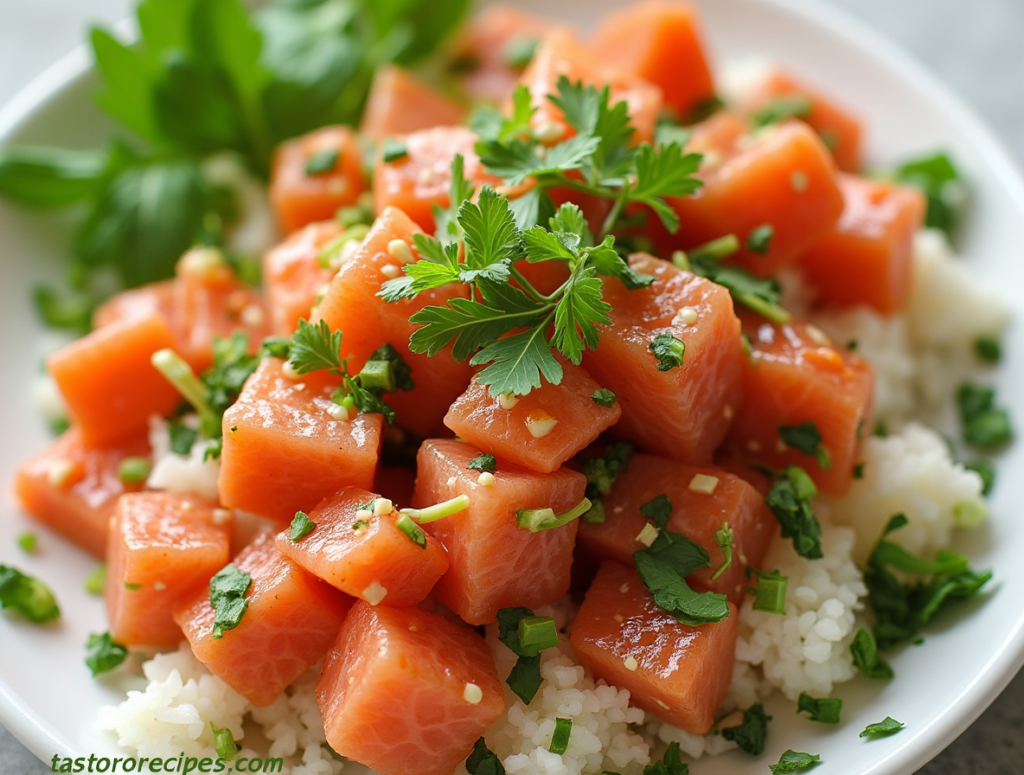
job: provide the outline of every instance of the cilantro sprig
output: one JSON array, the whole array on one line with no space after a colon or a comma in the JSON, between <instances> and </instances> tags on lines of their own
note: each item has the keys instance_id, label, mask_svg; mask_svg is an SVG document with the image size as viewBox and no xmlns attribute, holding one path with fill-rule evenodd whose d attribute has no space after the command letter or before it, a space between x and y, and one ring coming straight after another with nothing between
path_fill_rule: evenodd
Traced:
<instances>
[{"instance_id":1,"label":"cilantro sprig","mask_svg":"<svg viewBox=\"0 0 1024 775\"><path fill-rule=\"evenodd\" d=\"M710 592L697 592L690 587L686 579L690 575L701 568L710 567L710 560L707 550L684 535L661 529L649 548L634 553L633 558L636 568L658 607L669 613L682 623L693 626L717 622L727 617L729 613L727 597L722 594Z\"/></svg>"}]
</instances>

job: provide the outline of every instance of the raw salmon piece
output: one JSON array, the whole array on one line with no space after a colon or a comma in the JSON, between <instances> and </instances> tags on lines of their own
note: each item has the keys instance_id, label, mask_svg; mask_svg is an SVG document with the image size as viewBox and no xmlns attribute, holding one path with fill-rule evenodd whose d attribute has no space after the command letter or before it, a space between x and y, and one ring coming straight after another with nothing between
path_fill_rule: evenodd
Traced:
<instances>
[{"instance_id":1,"label":"raw salmon piece","mask_svg":"<svg viewBox=\"0 0 1024 775\"><path fill-rule=\"evenodd\" d=\"M310 223L333 218L338 209L354 204L361 193L368 188L362 164L362 152L355 134L350 128L342 126L327 126L283 143L275 152L270 183L269 196L279 222L286 233L291 233ZM311 159L318 161L329 158L332 153L337 154L333 164L320 171L306 171Z\"/></svg>"},{"instance_id":2,"label":"raw salmon piece","mask_svg":"<svg viewBox=\"0 0 1024 775\"><path fill-rule=\"evenodd\" d=\"M843 197L837 179L837 170L827 148L814 131L798 120L768 127L752 135L744 142L736 142L733 151L707 157L700 174L704 185L692 196L669 199L682 224L676 234L670 236L655 216L649 214L647 228L649 235L664 256L676 249L689 249L728 234L735 234L740 240L741 250L726 260L740 265L759 276L767 276L792 263L836 224L843 210ZM747 242L754 230L770 224L773 231L766 253L762 255L747 248Z\"/></svg>"},{"instance_id":3,"label":"raw salmon piece","mask_svg":"<svg viewBox=\"0 0 1024 775\"><path fill-rule=\"evenodd\" d=\"M803 467L822 491L838 496L845 493L851 484L853 466L857 463L861 437L868 432L875 373L870 365L857 355L831 343L821 331L798 320L779 326L753 314L743 313L743 329L751 341L751 356L743 362L742 379L745 398L725 445L726 451L742 461L759 463L773 469L794 465ZM785 445L780 438L779 426L798 426L807 422L815 423L831 459L830 467L825 471L816 458Z\"/></svg>"},{"instance_id":4,"label":"raw salmon piece","mask_svg":"<svg viewBox=\"0 0 1024 775\"><path fill-rule=\"evenodd\" d=\"M862 123L853 113L830 98L826 98L779 68L771 68L747 97L741 107L751 114L756 114L770 107L780 99L791 98L802 98L808 101L810 110L807 114L798 116L818 133L829 148L839 168L847 172L857 172L861 166L861 149Z\"/></svg>"},{"instance_id":5,"label":"raw salmon piece","mask_svg":"<svg viewBox=\"0 0 1024 775\"><path fill-rule=\"evenodd\" d=\"M283 360L265 357L256 371L246 382L237 402L224 413L223 424L224 437L219 484L220 499L225 507L241 509L282 522L291 522L297 509L310 510L325 497L344 486L371 487L377 466L383 417L379 414L360 414L348 420L336 420L328 411L333 405L329 398L337 384L319 373L308 374L295 381L282 374Z\"/></svg>"},{"instance_id":6,"label":"raw salmon piece","mask_svg":"<svg viewBox=\"0 0 1024 775\"><path fill-rule=\"evenodd\" d=\"M248 606L237 627L224 631L219 640L212 637L215 612L211 606L209 587L203 587L184 597L175 608L174 619L188 640L195 655L207 668L258 707L268 706L297 678L323 657L336 637L352 603L351 599L306 572L277 552L273 533L265 533L232 560L237 569L251 575L252 582L247 594Z\"/></svg>"},{"instance_id":7,"label":"raw salmon piece","mask_svg":"<svg viewBox=\"0 0 1024 775\"><path fill-rule=\"evenodd\" d=\"M406 155L387 161L379 149L377 157L373 187L376 211L382 213L389 207L395 207L407 214L422 229L430 233L435 231L433 207L447 208L450 202L451 166L456 155L463 155L463 176L479 187L486 183L496 188L502 180L486 173L474 149L478 137L467 128L459 126L433 126L398 138L407 151Z\"/></svg>"},{"instance_id":8,"label":"raw salmon piece","mask_svg":"<svg viewBox=\"0 0 1024 775\"><path fill-rule=\"evenodd\" d=\"M402 211L389 207L379 215L363 243L337 273L327 293L317 307L311 323L324 319L333 330L343 330L342 355L348 358L349 373L357 373L371 354L385 344L391 344L402 356L410 367L415 389L389 394L386 400L396 411L398 424L424 437L442 426L442 420L450 404L464 391L473 374L468 364L456 362L447 349L432 357L410 352L409 340L416 327L409 321L410 315L427 306L445 306L450 298L466 296L464 286L449 286L422 293L415 299L388 303L377 295L388 276L383 269L389 266L396 269L402 265L402 250L396 258L391 242L403 241L414 259L413 235L421 230Z\"/></svg>"},{"instance_id":9,"label":"raw salmon piece","mask_svg":"<svg viewBox=\"0 0 1024 775\"><path fill-rule=\"evenodd\" d=\"M609 85L611 106L623 100L627 103L632 125L637 129L632 139L634 143L651 142L663 102L660 89L635 75L616 69L613 63L607 63L585 47L570 30L556 28L547 34L538 47L535 56L520 80L530 91L533 105L537 110L531 121L533 129L550 144L569 138L574 130L564 121L561 110L548 99L548 95L557 94L557 82L563 75L573 82L579 82L601 89L605 84Z\"/></svg>"},{"instance_id":10,"label":"raw salmon piece","mask_svg":"<svg viewBox=\"0 0 1024 775\"><path fill-rule=\"evenodd\" d=\"M79 430L73 427L53 442L51 446L23 463L16 472L14 483L15 493L24 508L29 514L97 557L103 558L107 550L108 524L118 498L124 493L140 490L145 483L124 485L119 476L121 463L126 457L150 457L148 432L139 433L110 446L92 447L85 445Z\"/></svg>"},{"instance_id":11,"label":"raw salmon piece","mask_svg":"<svg viewBox=\"0 0 1024 775\"><path fill-rule=\"evenodd\" d=\"M322 251L343 232L341 225L334 221L324 221L319 223L312 223L289 236L286 240L269 251L263 259L263 284L269 318L269 333L277 336L290 337L297 328L299 319L308 319L319 296L328 286L336 271L323 266L318 259Z\"/></svg>"},{"instance_id":12,"label":"raw salmon piece","mask_svg":"<svg viewBox=\"0 0 1024 775\"><path fill-rule=\"evenodd\" d=\"M461 123L467 112L463 106L429 86L407 70L396 65L385 65L377 69L369 95L360 128L360 133L378 142L387 136L400 135L439 125L453 125Z\"/></svg>"},{"instance_id":13,"label":"raw salmon piece","mask_svg":"<svg viewBox=\"0 0 1024 775\"><path fill-rule=\"evenodd\" d=\"M602 329L599 348L584 355L584 365L598 382L616 393L623 412L614 432L636 442L647 451L695 464L707 463L727 431L741 396L740 370L743 357L739 325L729 293L723 287L679 269L669 263L641 253L630 257L630 266L637 272L657 277L655 282L646 288L629 291L617 279L604 279L604 298L612 307L612 324ZM653 338L664 332L685 342L683 365L663 372L657 369L659 362L650 349Z\"/></svg>"},{"instance_id":14,"label":"raw salmon piece","mask_svg":"<svg viewBox=\"0 0 1024 775\"><path fill-rule=\"evenodd\" d=\"M395 607L416 606L425 599L436 582L449 566L445 549L432 536L426 536L424 547L415 542L397 526L398 512L385 515L356 515L380 496L356 487L346 487L321 502L307 517L317 525L311 533L297 541L291 541L288 527L277 536L277 546L281 553L314 575L351 596L363 599L374 605L382 603Z\"/></svg>"},{"instance_id":15,"label":"raw salmon piece","mask_svg":"<svg viewBox=\"0 0 1024 775\"><path fill-rule=\"evenodd\" d=\"M550 508L558 515L569 511L583 500L586 483L583 474L563 468L549 474L540 474L499 459L490 485L479 484L480 472L466 467L480 451L459 440L429 440L420 447L414 505L423 507L462 495L470 497L469 509L424 526L448 550L450 567L434 588L435 596L468 623L476 625L494 621L499 608L518 606L534 608L560 598L569 588L573 546L577 529L576 520L560 527L534 533L517 525L516 510Z\"/></svg>"},{"instance_id":16,"label":"raw salmon piece","mask_svg":"<svg viewBox=\"0 0 1024 775\"><path fill-rule=\"evenodd\" d=\"M197 587L207 585L211 577L227 563L229 557L230 519L218 518L216 505L186 494L146 492L124 495L118 500L111 522L107 556L106 603L111 634L115 641L130 646L175 646L184 636L173 618L174 607L182 597Z\"/></svg>"},{"instance_id":17,"label":"raw salmon piece","mask_svg":"<svg viewBox=\"0 0 1024 775\"><path fill-rule=\"evenodd\" d=\"M495 4L484 7L468 24L455 50L455 59L466 64L464 72L459 73L458 78L463 90L474 100L498 103L510 96L526 64L518 64L509 56L517 53L516 49L536 44L555 25L551 20L538 17L510 5Z\"/></svg>"},{"instance_id":18,"label":"raw salmon piece","mask_svg":"<svg viewBox=\"0 0 1024 775\"><path fill-rule=\"evenodd\" d=\"M641 78L659 87L663 93L665 105L681 117L685 117L702 104L714 97L715 89L701 37L698 14L695 8L685 3L660 0L647 0L606 15L594 36L591 46L599 60L622 73Z\"/></svg>"},{"instance_id":19,"label":"raw salmon piece","mask_svg":"<svg viewBox=\"0 0 1024 775\"><path fill-rule=\"evenodd\" d=\"M818 241L801 257L799 266L821 303L839 307L867 305L884 314L900 313L907 305L912 277L914 235L924 222L926 199L920 190L843 174L840 179L846 207L837 225Z\"/></svg>"},{"instance_id":20,"label":"raw salmon piece","mask_svg":"<svg viewBox=\"0 0 1024 775\"><path fill-rule=\"evenodd\" d=\"M554 471L593 441L605 430L615 424L622 413L617 403L609 407L596 403L592 397L601 387L585 370L560 358L564 376L559 386L546 383L526 396L510 398L494 396L475 377L466 392L453 403L445 418L445 424L458 436L471 444L500 458L535 471L546 473Z\"/></svg>"},{"instance_id":21,"label":"raw salmon piece","mask_svg":"<svg viewBox=\"0 0 1024 775\"><path fill-rule=\"evenodd\" d=\"M610 684L630 691L631 703L692 734L703 735L709 731L730 682L735 656L737 608L729 603L729 616L716 623L693 627L685 625L657 607L637 572L632 568L609 561L603 564L587 594L572 627L570 642L579 661L597 677Z\"/></svg>"},{"instance_id":22,"label":"raw salmon piece","mask_svg":"<svg viewBox=\"0 0 1024 775\"><path fill-rule=\"evenodd\" d=\"M152 355L161 349L176 347L177 341L163 317L155 315L146 318L130 319L100 328L66 346L47 358L47 367L64 398L73 423L78 426L83 443L92 446L110 445L146 430L149 416L169 414L181 401L178 392L150 362Z\"/></svg>"},{"instance_id":23,"label":"raw salmon piece","mask_svg":"<svg viewBox=\"0 0 1024 775\"><path fill-rule=\"evenodd\" d=\"M94 328L101 328L117 322L149 317L155 314L162 315L167 321L172 321L174 313L174 280L166 280L119 292L94 310L92 322Z\"/></svg>"},{"instance_id":24,"label":"raw salmon piece","mask_svg":"<svg viewBox=\"0 0 1024 775\"><path fill-rule=\"evenodd\" d=\"M382 775L449 775L471 752L475 742L504 712L504 701L500 681L488 648L475 632L423 610L371 606L360 600L353 607L327 657L316 691L328 743L339 754L369 766Z\"/></svg>"},{"instance_id":25,"label":"raw salmon piece","mask_svg":"<svg viewBox=\"0 0 1024 775\"><path fill-rule=\"evenodd\" d=\"M636 539L650 521L639 509L660 495L667 495L673 509L664 529L685 535L706 549L710 558L710 567L699 570L689 578L695 587L726 594L734 605L740 605L746 593L747 584L744 572L747 566L758 567L778 525L757 490L742 479L718 468L708 466L696 467L649 455L636 453L632 456L626 470L619 475L610 494L602 498L606 521L600 525L581 521L577 541L578 547L597 560L612 560L631 566L633 554L647 547ZM724 526L727 522L734 534L732 562L715 581L710 578L725 562L724 552L714 540L714 534Z\"/></svg>"}]
</instances>

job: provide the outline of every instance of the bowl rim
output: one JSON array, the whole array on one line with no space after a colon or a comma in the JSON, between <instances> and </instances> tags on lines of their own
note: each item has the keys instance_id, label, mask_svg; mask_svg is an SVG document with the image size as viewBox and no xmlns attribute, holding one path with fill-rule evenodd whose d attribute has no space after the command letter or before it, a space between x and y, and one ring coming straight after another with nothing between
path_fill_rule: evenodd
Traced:
<instances>
[{"instance_id":1,"label":"bowl rim","mask_svg":"<svg viewBox=\"0 0 1024 775\"><path fill-rule=\"evenodd\" d=\"M938 106L970 141L979 159L996 177L1020 214L1024 215L1024 169L1001 139L966 101L949 88L925 66L882 33L839 8L827 5L821 0L749 0L802 19L829 31L892 71L897 72L930 102ZM1023 614L1005 639L980 668L958 697L925 729L866 770L861 775L899 775L914 772L936 756L966 730L1004 690L1024 664L1024 618ZM5 146L48 105L71 91L80 89L92 73L92 60L87 45L81 44L51 64L0 107L0 147ZM45 764L55 754L74 757L78 752L44 719L36 718L17 694L0 677L0 723ZM113 28L128 40L135 36L133 20L125 19Z\"/></svg>"}]
</instances>

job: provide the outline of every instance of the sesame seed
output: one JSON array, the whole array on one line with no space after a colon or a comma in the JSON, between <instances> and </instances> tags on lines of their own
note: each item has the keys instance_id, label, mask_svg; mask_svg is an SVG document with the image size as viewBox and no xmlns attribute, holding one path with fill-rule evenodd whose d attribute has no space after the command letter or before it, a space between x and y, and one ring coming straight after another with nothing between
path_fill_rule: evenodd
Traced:
<instances>
[{"instance_id":1,"label":"sesame seed","mask_svg":"<svg viewBox=\"0 0 1024 775\"><path fill-rule=\"evenodd\" d=\"M499 404L503 409L510 410L519 402L519 397L511 393L501 393L498 398Z\"/></svg>"},{"instance_id":2,"label":"sesame seed","mask_svg":"<svg viewBox=\"0 0 1024 775\"><path fill-rule=\"evenodd\" d=\"M730 420L733 418L734 414L733 408L729 405L726 405L723 409L723 416L726 420Z\"/></svg>"},{"instance_id":3,"label":"sesame seed","mask_svg":"<svg viewBox=\"0 0 1024 775\"><path fill-rule=\"evenodd\" d=\"M281 370L284 377L291 380L297 380L302 376L293 368L289 362L285 362L283 365Z\"/></svg>"},{"instance_id":4,"label":"sesame seed","mask_svg":"<svg viewBox=\"0 0 1024 775\"><path fill-rule=\"evenodd\" d=\"M374 515L379 517L391 514L394 510L392 500L385 498L377 498L374 500L373 511Z\"/></svg>"},{"instance_id":5,"label":"sesame seed","mask_svg":"<svg viewBox=\"0 0 1024 775\"><path fill-rule=\"evenodd\" d=\"M371 605L376 606L387 596L387 589L378 581L374 581L362 591L362 598Z\"/></svg>"},{"instance_id":6,"label":"sesame seed","mask_svg":"<svg viewBox=\"0 0 1024 775\"><path fill-rule=\"evenodd\" d=\"M617 514L622 513L625 509L625 507L621 506L617 506L613 508L613 513Z\"/></svg>"},{"instance_id":7,"label":"sesame seed","mask_svg":"<svg viewBox=\"0 0 1024 775\"><path fill-rule=\"evenodd\" d=\"M241 316L241 320L244 325L251 327L259 327L263 325L265 318L262 308L257 304L249 304L242 309Z\"/></svg>"},{"instance_id":8,"label":"sesame seed","mask_svg":"<svg viewBox=\"0 0 1024 775\"><path fill-rule=\"evenodd\" d=\"M389 279L393 279L399 276L401 273L400 267L394 264L386 264L381 267L381 273Z\"/></svg>"},{"instance_id":9,"label":"sesame seed","mask_svg":"<svg viewBox=\"0 0 1024 775\"><path fill-rule=\"evenodd\" d=\"M393 239L388 243L387 252L393 257L403 264L413 263L414 258L410 248L407 242L401 239Z\"/></svg>"},{"instance_id":10,"label":"sesame seed","mask_svg":"<svg viewBox=\"0 0 1024 775\"><path fill-rule=\"evenodd\" d=\"M531 435L535 438L541 438L549 434L553 429L558 421L546 412L542 410L530 414L526 419L525 423Z\"/></svg>"},{"instance_id":11,"label":"sesame seed","mask_svg":"<svg viewBox=\"0 0 1024 775\"><path fill-rule=\"evenodd\" d=\"M489 472L482 472L479 476L477 481L479 485L488 487L493 485L495 482L495 478L493 474Z\"/></svg>"},{"instance_id":12,"label":"sesame seed","mask_svg":"<svg viewBox=\"0 0 1024 775\"><path fill-rule=\"evenodd\" d=\"M561 139L565 134L565 126L557 122L551 121L540 122L534 132L534 136L540 141L544 143L552 143Z\"/></svg>"},{"instance_id":13,"label":"sesame seed","mask_svg":"<svg viewBox=\"0 0 1024 775\"><path fill-rule=\"evenodd\" d=\"M794 190L799 193L803 192L808 188L809 182L806 173L800 170L796 170L791 175L791 184Z\"/></svg>"},{"instance_id":14,"label":"sesame seed","mask_svg":"<svg viewBox=\"0 0 1024 775\"><path fill-rule=\"evenodd\" d=\"M370 519L373 515L373 511L366 509L358 509L355 514L357 520L366 520Z\"/></svg>"},{"instance_id":15,"label":"sesame seed","mask_svg":"<svg viewBox=\"0 0 1024 775\"><path fill-rule=\"evenodd\" d=\"M167 589L167 585L161 580L157 580L153 586L154 590L158 591L162 591Z\"/></svg>"},{"instance_id":16,"label":"sesame seed","mask_svg":"<svg viewBox=\"0 0 1024 775\"><path fill-rule=\"evenodd\" d=\"M689 490L704 494L712 494L715 490L719 481L718 477L698 473L694 475L689 484Z\"/></svg>"},{"instance_id":17,"label":"sesame seed","mask_svg":"<svg viewBox=\"0 0 1024 775\"><path fill-rule=\"evenodd\" d=\"M632 655L628 655L623 661L623 664L626 669L630 671L636 671L638 668L638 663L636 659Z\"/></svg>"},{"instance_id":18,"label":"sesame seed","mask_svg":"<svg viewBox=\"0 0 1024 775\"><path fill-rule=\"evenodd\" d=\"M464 699L469 703L475 705L480 703L483 698L483 693L481 688L475 683L466 683L463 695Z\"/></svg>"},{"instance_id":19,"label":"sesame seed","mask_svg":"<svg viewBox=\"0 0 1024 775\"><path fill-rule=\"evenodd\" d=\"M221 508L213 509L212 516L212 520L215 525L222 526L226 524L231 520L232 514L230 510Z\"/></svg>"},{"instance_id":20,"label":"sesame seed","mask_svg":"<svg viewBox=\"0 0 1024 775\"><path fill-rule=\"evenodd\" d=\"M63 489L69 485L76 466L71 461L65 460L57 460L50 465L47 476L49 484L55 487Z\"/></svg>"},{"instance_id":21,"label":"sesame seed","mask_svg":"<svg viewBox=\"0 0 1024 775\"><path fill-rule=\"evenodd\" d=\"M620 593L626 594L629 590L629 584L627 583L623 583L620 587L619 589Z\"/></svg>"},{"instance_id":22,"label":"sesame seed","mask_svg":"<svg viewBox=\"0 0 1024 775\"><path fill-rule=\"evenodd\" d=\"M682 307L677 313L673 321L675 324L687 326L696 322L698 318L698 313L696 309L692 307Z\"/></svg>"},{"instance_id":23,"label":"sesame seed","mask_svg":"<svg viewBox=\"0 0 1024 775\"><path fill-rule=\"evenodd\" d=\"M337 404L333 403L329 403L325 411L334 419L340 421L349 421L349 415L346 407Z\"/></svg>"},{"instance_id":24,"label":"sesame seed","mask_svg":"<svg viewBox=\"0 0 1024 775\"><path fill-rule=\"evenodd\" d=\"M650 547L658 537L659 531L657 527L648 522L637 536L635 540L645 546Z\"/></svg>"}]
</instances>

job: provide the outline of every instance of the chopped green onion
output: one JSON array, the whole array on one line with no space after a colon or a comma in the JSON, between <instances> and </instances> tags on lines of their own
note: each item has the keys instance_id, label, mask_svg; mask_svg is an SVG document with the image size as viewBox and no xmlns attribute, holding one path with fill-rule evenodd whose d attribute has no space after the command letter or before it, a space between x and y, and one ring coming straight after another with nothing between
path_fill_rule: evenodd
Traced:
<instances>
[{"instance_id":1,"label":"chopped green onion","mask_svg":"<svg viewBox=\"0 0 1024 775\"><path fill-rule=\"evenodd\" d=\"M752 573L758 576L758 581L755 600L752 606L754 610L776 614L784 614L788 583L788 577L784 576L777 570L768 573L750 569Z\"/></svg>"},{"instance_id":2,"label":"chopped green onion","mask_svg":"<svg viewBox=\"0 0 1024 775\"><path fill-rule=\"evenodd\" d=\"M142 584L129 582L124 582L123 586L126 590L131 591L138 591L142 588Z\"/></svg>"},{"instance_id":3,"label":"chopped green onion","mask_svg":"<svg viewBox=\"0 0 1024 775\"><path fill-rule=\"evenodd\" d=\"M314 531L316 527L316 523L311 520L306 513L300 510L296 512L290 527L289 538L293 542L297 542Z\"/></svg>"},{"instance_id":4,"label":"chopped green onion","mask_svg":"<svg viewBox=\"0 0 1024 775\"><path fill-rule=\"evenodd\" d=\"M60 611L52 591L38 579L24 574L15 568L0 564L0 608L15 610L34 623L43 624L60 618Z\"/></svg>"},{"instance_id":5,"label":"chopped green onion","mask_svg":"<svg viewBox=\"0 0 1024 775\"><path fill-rule=\"evenodd\" d=\"M409 515L402 513L396 521L396 526L414 543L425 549L427 544L425 532L411 519Z\"/></svg>"},{"instance_id":6,"label":"chopped green onion","mask_svg":"<svg viewBox=\"0 0 1024 775\"><path fill-rule=\"evenodd\" d=\"M38 547L38 539L36 534L31 532L24 532L17 536L17 542L20 548L25 552L30 554L35 553Z\"/></svg>"},{"instance_id":7,"label":"chopped green onion","mask_svg":"<svg viewBox=\"0 0 1024 775\"><path fill-rule=\"evenodd\" d=\"M534 615L522 618L519 622L518 631L520 643L523 647L532 647L539 650L558 646L559 641L557 629L554 621L551 617Z\"/></svg>"},{"instance_id":8,"label":"chopped green onion","mask_svg":"<svg viewBox=\"0 0 1024 775\"><path fill-rule=\"evenodd\" d=\"M690 250L686 257L692 263L710 259L718 261L734 254L740 250L740 241L734 233L710 241Z\"/></svg>"},{"instance_id":9,"label":"chopped green onion","mask_svg":"<svg viewBox=\"0 0 1024 775\"><path fill-rule=\"evenodd\" d=\"M752 231L748 237L746 245L747 249L752 252L763 255L767 253L770 247L771 240L774 235L774 227L770 224L763 224Z\"/></svg>"},{"instance_id":10,"label":"chopped green onion","mask_svg":"<svg viewBox=\"0 0 1024 775\"><path fill-rule=\"evenodd\" d=\"M219 758L228 761L233 760L239 752L239 748L228 728L217 728L211 720L210 725L214 737L215 747Z\"/></svg>"},{"instance_id":11,"label":"chopped green onion","mask_svg":"<svg viewBox=\"0 0 1024 775\"><path fill-rule=\"evenodd\" d=\"M593 402L601 406L610 407L614 406L617 400L616 394L612 391L608 389L599 389L593 393L591 397Z\"/></svg>"},{"instance_id":12,"label":"chopped green onion","mask_svg":"<svg viewBox=\"0 0 1024 775\"><path fill-rule=\"evenodd\" d=\"M567 750L571 734L573 723L571 719L561 718L556 718L555 725L548 751L557 755L563 755Z\"/></svg>"},{"instance_id":13,"label":"chopped green onion","mask_svg":"<svg viewBox=\"0 0 1024 775\"><path fill-rule=\"evenodd\" d=\"M329 172L335 168L340 156L339 150L334 148L329 148L317 152L307 158L304 170L306 176L315 176Z\"/></svg>"},{"instance_id":14,"label":"chopped green onion","mask_svg":"<svg viewBox=\"0 0 1024 775\"><path fill-rule=\"evenodd\" d=\"M902 730L906 725L888 716L881 722L870 724L859 734L859 737L867 737L874 738L888 736L896 733Z\"/></svg>"},{"instance_id":15,"label":"chopped green onion","mask_svg":"<svg viewBox=\"0 0 1024 775\"><path fill-rule=\"evenodd\" d=\"M497 462L494 454L484 453L479 453L471 459L467 464L467 469L480 471L493 474L497 466Z\"/></svg>"},{"instance_id":16,"label":"chopped green onion","mask_svg":"<svg viewBox=\"0 0 1024 775\"><path fill-rule=\"evenodd\" d=\"M593 524L604 524L606 520L606 513L604 505L600 499L595 499L592 503L590 508L582 516L583 521Z\"/></svg>"},{"instance_id":17,"label":"chopped green onion","mask_svg":"<svg viewBox=\"0 0 1024 775\"><path fill-rule=\"evenodd\" d=\"M201 427L204 435L212 438L219 435L221 419L209 403L207 387L182 357L172 349L164 349L152 354L151 363L178 391L199 414Z\"/></svg>"},{"instance_id":18,"label":"chopped green onion","mask_svg":"<svg viewBox=\"0 0 1024 775\"><path fill-rule=\"evenodd\" d=\"M406 508L401 510L401 514L406 515L420 524L430 523L447 517L467 509L470 505L470 498L464 494L448 500L423 509Z\"/></svg>"},{"instance_id":19,"label":"chopped green onion","mask_svg":"<svg viewBox=\"0 0 1024 775\"><path fill-rule=\"evenodd\" d=\"M556 515L554 511L550 508L517 510L516 515L518 527L529 529L535 533L544 530L557 528L565 525L587 512L591 506L591 501L585 497L577 506L561 515Z\"/></svg>"},{"instance_id":20,"label":"chopped green onion","mask_svg":"<svg viewBox=\"0 0 1024 775\"><path fill-rule=\"evenodd\" d=\"M119 479L124 484L137 484L145 482L151 471L152 465L149 459L145 457L129 457L122 460L119 469Z\"/></svg>"},{"instance_id":21,"label":"chopped green onion","mask_svg":"<svg viewBox=\"0 0 1024 775\"><path fill-rule=\"evenodd\" d=\"M85 591L90 594L96 596L102 596L105 590L107 568L104 563L100 563L89 575L83 585Z\"/></svg>"},{"instance_id":22,"label":"chopped green onion","mask_svg":"<svg viewBox=\"0 0 1024 775\"><path fill-rule=\"evenodd\" d=\"M383 161L386 163L390 163L408 156L408 149L406 144L393 138L387 137L382 142L381 146Z\"/></svg>"},{"instance_id":23,"label":"chopped green onion","mask_svg":"<svg viewBox=\"0 0 1024 775\"><path fill-rule=\"evenodd\" d=\"M657 371L668 371L682 365L685 353L685 342L670 334L662 333L655 336L649 345L649 349L658 360Z\"/></svg>"},{"instance_id":24,"label":"chopped green onion","mask_svg":"<svg viewBox=\"0 0 1024 775\"><path fill-rule=\"evenodd\" d=\"M722 550L724 557L723 564L711 575L711 580L715 580L720 577L725 570L731 565L733 557L732 550L732 545L734 541L734 532L729 526L726 521L719 530L714 533L713 538L715 542Z\"/></svg>"},{"instance_id":25,"label":"chopped green onion","mask_svg":"<svg viewBox=\"0 0 1024 775\"><path fill-rule=\"evenodd\" d=\"M85 662L94 677L102 673L110 671L123 663L129 653L124 645L114 641L109 631L101 634L89 634L86 644L86 655Z\"/></svg>"},{"instance_id":26,"label":"chopped green onion","mask_svg":"<svg viewBox=\"0 0 1024 775\"><path fill-rule=\"evenodd\" d=\"M804 692L799 695L797 713L807 712L811 721L829 724L839 724L843 701L839 698L815 698Z\"/></svg>"},{"instance_id":27,"label":"chopped green onion","mask_svg":"<svg viewBox=\"0 0 1024 775\"><path fill-rule=\"evenodd\" d=\"M365 224L355 224L348 227L332 240L326 244L317 256L318 264L326 269L339 269L342 263L342 249L347 243L363 241L370 228ZM273 353L275 357L289 358L288 352L292 340L281 340L289 348L281 355ZM266 345L267 339L263 343Z\"/></svg>"},{"instance_id":28,"label":"chopped green onion","mask_svg":"<svg viewBox=\"0 0 1024 775\"><path fill-rule=\"evenodd\" d=\"M366 362L364 366L357 376L361 387L368 389L379 389L385 392L395 392L397 388L397 382L392 364L387 361L380 360L376 361L372 360Z\"/></svg>"}]
</instances>

